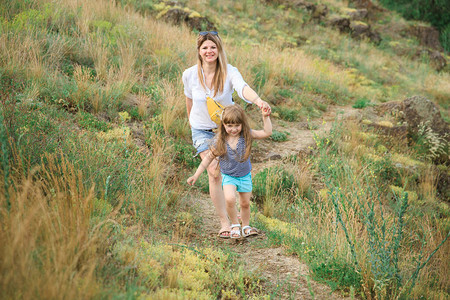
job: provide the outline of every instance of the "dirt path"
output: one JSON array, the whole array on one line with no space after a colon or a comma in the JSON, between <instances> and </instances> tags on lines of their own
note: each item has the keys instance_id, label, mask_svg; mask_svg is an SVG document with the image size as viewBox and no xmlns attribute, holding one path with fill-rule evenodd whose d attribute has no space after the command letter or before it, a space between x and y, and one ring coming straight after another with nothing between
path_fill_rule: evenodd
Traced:
<instances>
[{"instance_id":1,"label":"dirt path","mask_svg":"<svg viewBox=\"0 0 450 300\"><path fill-rule=\"evenodd\" d=\"M253 169L253 174L255 174L264 168L275 165L281 162L283 158L292 155L296 155L302 152L309 152L309 147L315 147L314 135L320 136L329 132L335 120L350 119L355 119L360 118L360 111L349 106L340 107L338 106L332 106L324 114L322 118L311 121L309 125L307 122L289 123L288 126L279 126L275 121L273 125L275 131L289 132L288 140L280 143L276 143L268 139L257 142L257 149L252 154L253 159L252 163Z\"/></svg>"},{"instance_id":2,"label":"dirt path","mask_svg":"<svg viewBox=\"0 0 450 300\"><path fill-rule=\"evenodd\" d=\"M339 292L333 292L329 286L309 280L309 269L307 265L299 261L297 257L286 254L282 247L268 248L263 248L260 243L267 239L263 231L259 236L245 239L234 240L228 239L220 239L219 243L229 246L240 256L240 260L245 264L245 269L256 273L266 280L268 284L279 287L275 299L349 299L339 295ZM203 223L202 230L207 239L213 242L217 242L218 219L210 200L206 195L198 198L197 202L198 209L202 210L203 218Z\"/></svg>"},{"instance_id":3,"label":"dirt path","mask_svg":"<svg viewBox=\"0 0 450 300\"><path fill-rule=\"evenodd\" d=\"M220 240L220 243L227 243L240 255L240 259L246 264L245 268L259 274L274 286L278 286L277 299L349 299L342 296L337 292L333 292L329 286L309 280L309 270L307 265L299 261L297 257L286 254L282 247L270 248L261 248L261 242L267 239L263 231L259 236L247 239L231 240ZM320 120L315 120L314 124L292 123L290 127L277 128L277 124L274 124L274 129L289 132L289 140L282 143L275 143L269 140L259 141L258 151L256 161L252 163L254 175L260 170L280 163L284 157L308 150L308 147L314 146L314 134L320 135L325 134L331 129L332 124L336 118L350 119L358 117L358 112L350 107L331 107ZM217 241L218 219L211 201L207 195L202 195L196 201L199 210L202 211L203 219L202 231L208 240Z\"/></svg>"}]
</instances>

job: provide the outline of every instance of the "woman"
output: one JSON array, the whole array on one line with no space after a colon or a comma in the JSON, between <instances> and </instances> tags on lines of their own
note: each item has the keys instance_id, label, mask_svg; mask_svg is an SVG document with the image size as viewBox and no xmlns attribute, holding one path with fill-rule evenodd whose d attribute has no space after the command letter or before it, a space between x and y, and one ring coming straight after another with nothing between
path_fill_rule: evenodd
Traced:
<instances>
[{"instance_id":1,"label":"woman","mask_svg":"<svg viewBox=\"0 0 450 300\"><path fill-rule=\"evenodd\" d=\"M186 104L187 112L192 133L193 144L201 158L204 159L209 152L210 141L214 138L217 125L211 119L209 115L206 103L206 97L210 97L224 106L228 106L233 104L232 94L235 90L240 98L249 103L255 104L270 114L271 109L268 103L262 100L253 89L251 89L243 79L237 68L227 64L226 55L224 51L221 39L216 31L208 31L204 32L200 32L197 41L198 60L197 64L185 70L182 77L184 85L184 91L186 98ZM207 168L210 195L220 220L221 226L218 236L222 238L230 238L230 224L227 215L223 192L221 185L221 177L218 166L218 161L214 160Z\"/></svg>"}]
</instances>

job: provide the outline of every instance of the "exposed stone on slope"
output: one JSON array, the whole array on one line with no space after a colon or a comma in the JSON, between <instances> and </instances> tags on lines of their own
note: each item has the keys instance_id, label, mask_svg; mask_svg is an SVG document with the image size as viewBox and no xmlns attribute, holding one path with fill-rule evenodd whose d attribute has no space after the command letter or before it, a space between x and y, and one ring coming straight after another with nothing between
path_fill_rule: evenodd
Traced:
<instances>
[{"instance_id":1,"label":"exposed stone on slope","mask_svg":"<svg viewBox=\"0 0 450 300\"><path fill-rule=\"evenodd\" d=\"M324 4L317 4L313 6L311 10L311 15L313 19L321 20L325 19L328 14L328 7Z\"/></svg>"},{"instance_id":2,"label":"exposed stone on slope","mask_svg":"<svg viewBox=\"0 0 450 300\"><path fill-rule=\"evenodd\" d=\"M368 14L368 10L364 8L362 9L354 9L348 8L344 10L344 14L348 16L351 20L356 21L360 21L367 18Z\"/></svg>"},{"instance_id":3,"label":"exposed stone on slope","mask_svg":"<svg viewBox=\"0 0 450 300\"><path fill-rule=\"evenodd\" d=\"M357 39L366 38L377 44L381 42L381 38L379 34L371 29L371 27L369 24L359 21L353 21L351 22L350 23L350 27L352 35L352 37Z\"/></svg>"},{"instance_id":4,"label":"exposed stone on slope","mask_svg":"<svg viewBox=\"0 0 450 300\"><path fill-rule=\"evenodd\" d=\"M190 12L180 8L172 8L161 14L160 17L174 24L179 25L183 23L187 25L191 29L199 31L204 30L218 30L215 26L208 18L201 16L195 12Z\"/></svg>"},{"instance_id":5,"label":"exposed stone on slope","mask_svg":"<svg viewBox=\"0 0 450 300\"><path fill-rule=\"evenodd\" d=\"M350 19L349 17L334 15L335 16L330 16L327 23L330 26L338 28L338 29L341 33L346 32L350 32Z\"/></svg>"},{"instance_id":6,"label":"exposed stone on slope","mask_svg":"<svg viewBox=\"0 0 450 300\"><path fill-rule=\"evenodd\" d=\"M324 4L317 4L302 0L265 0L266 3L276 4L279 5L283 5L288 8L303 8L307 10L311 15L312 19L319 20L323 20L328 14L328 7Z\"/></svg>"},{"instance_id":7,"label":"exposed stone on slope","mask_svg":"<svg viewBox=\"0 0 450 300\"><path fill-rule=\"evenodd\" d=\"M404 120L408 125L411 131L416 133L419 128L420 124L427 124L435 132L448 141L450 141L450 128L449 124L445 122L441 116L438 106L428 99L424 97L420 96L414 96L404 100L403 115Z\"/></svg>"},{"instance_id":8,"label":"exposed stone on slope","mask_svg":"<svg viewBox=\"0 0 450 300\"><path fill-rule=\"evenodd\" d=\"M341 32L350 32L353 38L357 39L361 39L366 38L373 42L377 44L381 42L381 38L378 32L372 30L370 25L366 23L359 21L352 21L350 17L346 16L335 15L328 17L327 24L330 26L336 27Z\"/></svg>"},{"instance_id":9,"label":"exposed stone on slope","mask_svg":"<svg viewBox=\"0 0 450 300\"><path fill-rule=\"evenodd\" d=\"M440 51L428 49L423 49L421 50L420 50L416 53L416 57L419 58L423 57L424 55L428 57L430 61L430 65L436 70L438 71L442 71L447 65L447 61Z\"/></svg>"},{"instance_id":10,"label":"exposed stone on slope","mask_svg":"<svg viewBox=\"0 0 450 300\"><path fill-rule=\"evenodd\" d=\"M377 5L372 1L370 0L350 0L350 4L351 2L356 8L361 9L366 9L370 15L376 12L382 12L387 10L382 7Z\"/></svg>"},{"instance_id":11,"label":"exposed stone on slope","mask_svg":"<svg viewBox=\"0 0 450 300\"><path fill-rule=\"evenodd\" d=\"M442 52L444 50L439 40L439 31L435 28L431 26L419 25L412 25L406 32L416 37L419 41L421 45L437 50Z\"/></svg>"},{"instance_id":12,"label":"exposed stone on slope","mask_svg":"<svg viewBox=\"0 0 450 300\"><path fill-rule=\"evenodd\" d=\"M394 136L397 140L403 140L405 143L406 141L408 131L408 127L405 125L394 125L390 126L385 123L381 122L370 123L369 127L372 127L378 131L379 133L390 136Z\"/></svg>"},{"instance_id":13,"label":"exposed stone on slope","mask_svg":"<svg viewBox=\"0 0 450 300\"><path fill-rule=\"evenodd\" d=\"M389 113L399 121L404 123L408 128L408 132L415 134L418 132L420 126L426 124L437 134L448 141L450 141L450 135L449 137L450 129L449 124L445 122L441 116L438 106L428 99L422 96L414 96L401 101L394 101L381 104L375 108L379 115L383 115Z\"/></svg>"}]
</instances>

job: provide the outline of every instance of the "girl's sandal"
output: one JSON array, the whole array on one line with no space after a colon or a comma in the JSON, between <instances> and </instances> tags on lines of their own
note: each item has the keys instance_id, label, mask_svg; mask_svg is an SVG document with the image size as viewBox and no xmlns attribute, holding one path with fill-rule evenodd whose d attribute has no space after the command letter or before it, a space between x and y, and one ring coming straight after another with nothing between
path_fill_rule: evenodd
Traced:
<instances>
[{"instance_id":1,"label":"girl's sandal","mask_svg":"<svg viewBox=\"0 0 450 300\"><path fill-rule=\"evenodd\" d=\"M245 237L251 236L258 235L258 231L257 229L250 226L244 226L242 229L242 236Z\"/></svg>"},{"instance_id":2,"label":"girl's sandal","mask_svg":"<svg viewBox=\"0 0 450 300\"><path fill-rule=\"evenodd\" d=\"M230 238L232 239L236 239L241 238L241 225L239 224L233 224L231 225ZM236 228L238 229L233 229Z\"/></svg>"}]
</instances>

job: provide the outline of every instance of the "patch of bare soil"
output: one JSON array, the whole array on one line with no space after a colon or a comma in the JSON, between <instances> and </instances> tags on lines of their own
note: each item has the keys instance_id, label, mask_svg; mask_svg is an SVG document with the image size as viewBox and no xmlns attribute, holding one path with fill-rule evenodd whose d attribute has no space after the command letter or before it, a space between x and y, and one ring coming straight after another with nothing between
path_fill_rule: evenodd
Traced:
<instances>
[{"instance_id":1,"label":"patch of bare soil","mask_svg":"<svg viewBox=\"0 0 450 300\"><path fill-rule=\"evenodd\" d=\"M282 247L270 248L263 248L260 243L267 238L262 231L258 236L245 239L234 240L228 239L220 239L220 243L228 243L241 258L247 269L257 273L273 286L279 288L276 299L350 299L342 296L339 292L333 292L329 286L309 280L309 268L296 257L285 253ZM314 135L319 135L327 134L331 128L333 123L336 119L355 119L359 117L359 112L351 107L331 107L323 116L321 120L316 120L314 124L292 123L289 127L277 128L277 124L274 124L274 129L289 132L289 141L278 143L269 140L259 141L258 150L254 156L253 169L254 174L263 169L280 163L284 157L306 151L315 145ZM211 201L207 195L203 195L194 201L201 212L203 223L201 230L202 238L218 241L219 220Z\"/></svg>"}]
</instances>

